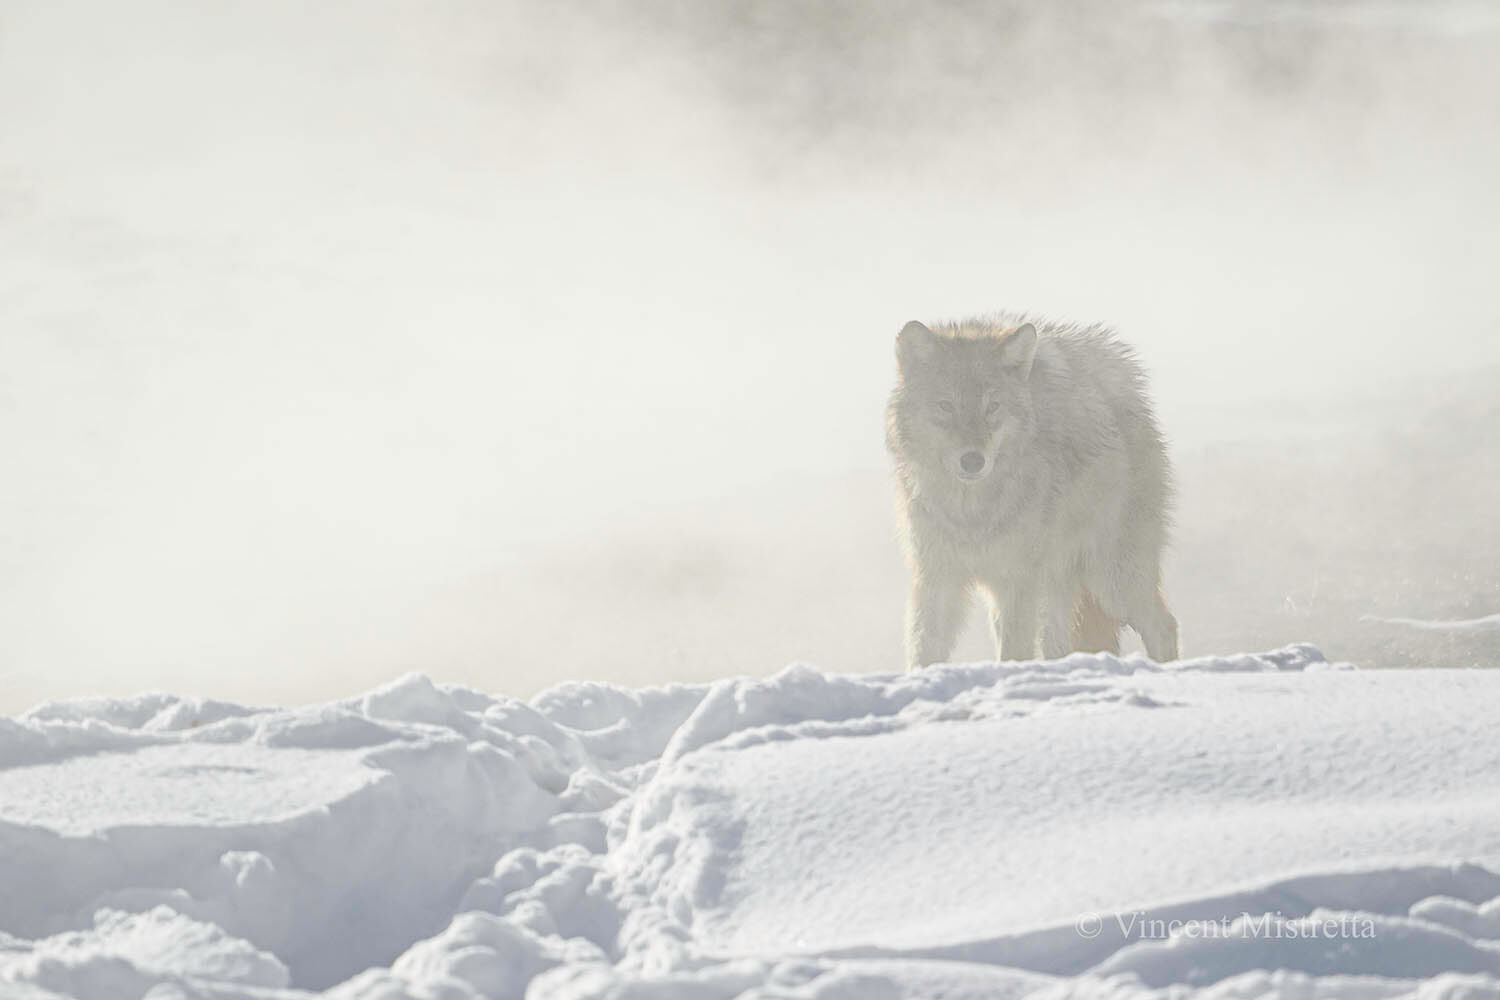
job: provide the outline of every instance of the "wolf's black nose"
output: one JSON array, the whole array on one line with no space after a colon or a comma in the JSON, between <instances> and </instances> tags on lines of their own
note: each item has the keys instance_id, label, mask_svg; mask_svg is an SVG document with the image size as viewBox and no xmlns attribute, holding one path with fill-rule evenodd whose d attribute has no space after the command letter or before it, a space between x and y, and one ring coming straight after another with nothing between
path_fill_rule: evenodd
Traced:
<instances>
[{"instance_id":1,"label":"wolf's black nose","mask_svg":"<svg viewBox=\"0 0 1500 1000\"><path fill-rule=\"evenodd\" d=\"M974 451L970 451L963 454L960 458L960 466L962 470L967 473L977 473L982 470L985 464L985 458L980 452Z\"/></svg>"}]
</instances>

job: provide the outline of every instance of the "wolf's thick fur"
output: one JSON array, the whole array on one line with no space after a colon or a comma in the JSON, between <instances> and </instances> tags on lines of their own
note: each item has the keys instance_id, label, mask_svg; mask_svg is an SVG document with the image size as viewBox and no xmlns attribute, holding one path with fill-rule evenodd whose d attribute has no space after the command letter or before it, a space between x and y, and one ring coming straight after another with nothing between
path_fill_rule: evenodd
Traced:
<instances>
[{"instance_id":1,"label":"wolf's thick fur","mask_svg":"<svg viewBox=\"0 0 1500 1000\"><path fill-rule=\"evenodd\" d=\"M1105 327L1061 324L1019 315L1001 315L929 327L913 320L897 336L899 376L887 410L887 443L895 461L911 580L907 625L907 660L912 669L949 658L972 588L988 596L998 656L1003 659L1035 658L1040 625L1042 653L1051 659L1075 650L1116 651L1122 623L1138 631L1151 658L1161 662L1178 656L1178 627L1161 594L1161 558L1167 538L1171 493L1169 461L1146 393L1145 376L1130 350Z\"/></svg>"}]
</instances>

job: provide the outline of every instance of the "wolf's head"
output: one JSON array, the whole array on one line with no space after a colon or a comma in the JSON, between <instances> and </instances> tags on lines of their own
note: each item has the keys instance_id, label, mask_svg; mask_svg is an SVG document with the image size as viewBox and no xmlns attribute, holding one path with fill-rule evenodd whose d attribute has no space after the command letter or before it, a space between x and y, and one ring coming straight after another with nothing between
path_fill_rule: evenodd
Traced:
<instances>
[{"instance_id":1,"label":"wolf's head","mask_svg":"<svg viewBox=\"0 0 1500 1000\"><path fill-rule=\"evenodd\" d=\"M951 475L964 484L978 484L994 472L1008 445L1018 445L1029 435L1034 421L1029 383L1038 344L1038 334L1031 322L1009 331L956 328L939 334L914 320L903 327L897 338L899 380L891 410L891 446L900 456L929 470Z\"/></svg>"}]
</instances>

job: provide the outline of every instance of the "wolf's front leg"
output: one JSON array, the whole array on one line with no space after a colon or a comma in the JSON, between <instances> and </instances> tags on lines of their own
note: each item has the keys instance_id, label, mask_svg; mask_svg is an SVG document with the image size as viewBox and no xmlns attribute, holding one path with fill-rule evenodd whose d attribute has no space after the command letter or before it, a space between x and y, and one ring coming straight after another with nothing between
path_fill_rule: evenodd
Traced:
<instances>
[{"instance_id":1,"label":"wolf's front leg","mask_svg":"<svg viewBox=\"0 0 1500 1000\"><path fill-rule=\"evenodd\" d=\"M1042 655L1049 660L1062 658L1074 650L1073 636L1075 615L1075 606L1080 588L1078 582L1070 579L1057 579L1049 582L1046 589L1044 615L1042 623Z\"/></svg>"},{"instance_id":2,"label":"wolf's front leg","mask_svg":"<svg viewBox=\"0 0 1500 1000\"><path fill-rule=\"evenodd\" d=\"M1035 585L1027 583L1016 583L1001 591L1002 597L997 601L992 622L996 643L998 660L1029 660L1035 658L1038 626L1038 594Z\"/></svg>"},{"instance_id":3,"label":"wolf's front leg","mask_svg":"<svg viewBox=\"0 0 1500 1000\"><path fill-rule=\"evenodd\" d=\"M917 573L913 578L907 608L907 668L914 670L928 665L947 661L951 654L962 624L966 598L966 583L951 575Z\"/></svg>"}]
</instances>

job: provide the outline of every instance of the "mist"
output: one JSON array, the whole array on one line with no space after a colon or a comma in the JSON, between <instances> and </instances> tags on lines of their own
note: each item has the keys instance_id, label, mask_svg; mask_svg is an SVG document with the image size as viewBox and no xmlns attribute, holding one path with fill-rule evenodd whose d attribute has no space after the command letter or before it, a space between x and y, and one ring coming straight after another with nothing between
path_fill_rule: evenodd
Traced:
<instances>
[{"instance_id":1,"label":"mist","mask_svg":"<svg viewBox=\"0 0 1500 1000\"><path fill-rule=\"evenodd\" d=\"M406 669L520 696L569 678L638 684L773 672L794 659L848 671L899 670L903 579L887 480L882 418L901 323L1009 309L1112 324L1140 352L1179 471L1179 528L1167 582L1193 654L1304 640L1373 666L1462 665L1495 652L1493 637L1410 636L1364 620L1500 611L1494 519L1500 309L1492 290L1500 236L1500 17L1488 5L1451 3L891 4L761 2L185 4L11 1L0 13L0 710L15 712L44 699L167 688L261 703L313 701L373 686ZM990 655L976 626L964 655Z\"/></svg>"}]
</instances>

